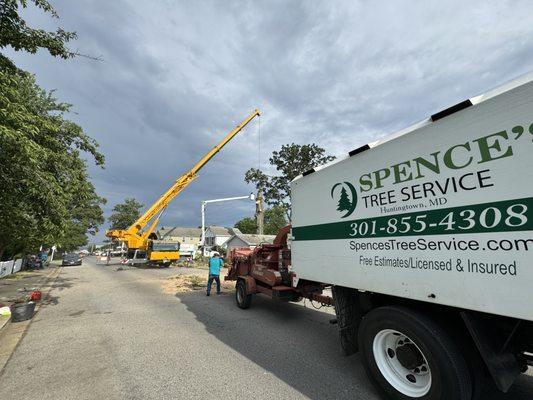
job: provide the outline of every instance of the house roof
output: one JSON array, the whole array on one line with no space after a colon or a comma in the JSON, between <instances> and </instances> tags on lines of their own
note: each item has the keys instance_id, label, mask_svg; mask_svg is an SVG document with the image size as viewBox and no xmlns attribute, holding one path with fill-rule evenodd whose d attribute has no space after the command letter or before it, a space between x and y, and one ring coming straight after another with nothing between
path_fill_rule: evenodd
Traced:
<instances>
[{"instance_id":1,"label":"house roof","mask_svg":"<svg viewBox=\"0 0 533 400\"><path fill-rule=\"evenodd\" d=\"M201 228L187 227L173 227L170 226L166 227L161 227L157 232L158 237L162 238L169 237L196 237L200 238L202 232Z\"/></svg>"},{"instance_id":2,"label":"house roof","mask_svg":"<svg viewBox=\"0 0 533 400\"><path fill-rule=\"evenodd\" d=\"M219 226L208 226L208 228L207 229L211 231L214 235L219 236L231 236L237 234L242 234L238 228L231 228Z\"/></svg>"},{"instance_id":3,"label":"house roof","mask_svg":"<svg viewBox=\"0 0 533 400\"><path fill-rule=\"evenodd\" d=\"M236 237L240 239L249 245L258 245L262 243L273 243L273 241L276 236L274 235L267 235L249 234L245 234L239 233L241 234L236 234L231 237L228 241L228 242L234 238Z\"/></svg>"}]
</instances>

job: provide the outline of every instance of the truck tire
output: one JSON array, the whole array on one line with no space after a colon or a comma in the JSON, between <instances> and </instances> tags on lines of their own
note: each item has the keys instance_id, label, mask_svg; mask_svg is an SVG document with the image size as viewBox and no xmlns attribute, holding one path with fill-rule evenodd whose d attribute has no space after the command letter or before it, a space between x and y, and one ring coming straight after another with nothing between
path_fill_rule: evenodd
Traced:
<instances>
[{"instance_id":1,"label":"truck tire","mask_svg":"<svg viewBox=\"0 0 533 400\"><path fill-rule=\"evenodd\" d=\"M358 342L363 364L368 376L386 400L472 400L472 383L468 367L460 351L443 329L432 321L424 314L407 308L396 306L388 306L372 310L362 318L358 336Z\"/></svg>"},{"instance_id":2,"label":"truck tire","mask_svg":"<svg viewBox=\"0 0 533 400\"><path fill-rule=\"evenodd\" d=\"M237 282L236 287L236 302L238 307L242 309L247 309L250 307L252 298L252 294L247 294L246 289L246 284L242 279Z\"/></svg>"}]
</instances>

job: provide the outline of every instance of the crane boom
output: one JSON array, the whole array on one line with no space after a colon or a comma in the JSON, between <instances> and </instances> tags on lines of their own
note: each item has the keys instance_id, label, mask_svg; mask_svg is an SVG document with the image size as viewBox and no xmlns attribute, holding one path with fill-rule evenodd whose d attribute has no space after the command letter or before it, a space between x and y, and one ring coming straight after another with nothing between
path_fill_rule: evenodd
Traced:
<instances>
[{"instance_id":1,"label":"crane boom","mask_svg":"<svg viewBox=\"0 0 533 400\"><path fill-rule=\"evenodd\" d=\"M198 172L210 161L213 156L217 153L254 118L260 115L260 111L256 109L229 133L215 146L207 153L188 171L177 179L171 187L138 218L130 227L124 230L111 230L106 232L106 236L126 243L129 249L146 249L146 245L149 235L155 228L162 212L174 198L198 176ZM156 218L149 228L142 234L141 232L155 216Z\"/></svg>"}]
</instances>

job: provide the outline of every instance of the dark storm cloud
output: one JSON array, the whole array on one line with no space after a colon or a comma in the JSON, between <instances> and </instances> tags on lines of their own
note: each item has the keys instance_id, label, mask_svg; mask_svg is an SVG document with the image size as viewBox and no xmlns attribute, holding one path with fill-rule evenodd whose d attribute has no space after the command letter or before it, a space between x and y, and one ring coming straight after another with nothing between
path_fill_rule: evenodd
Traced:
<instances>
[{"instance_id":1,"label":"dark storm cloud","mask_svg":"<svg viewBox=\"0 0 533 400\"><path fill-rule=\"evenodd\" d=\"M402 128L448 106L500 84L533 68L533 10L529 1L352 2L283 1L251 2L206 1L198 2L82 1L56 2L63 27L78 31L79 40L73 46L92 55L102 55L103 63L80 58L71 61L55 60L43 52L35 56L11 53L20 66L37 74L39 83L48 89L57 88L59 98L75 105L72 118L100 143L107 158L106 169L89 168L99 193L110 200L105 212L128 195L148 205L255 107L263 109L261 124L262 164L266 163L270 152L285 143L316 143L339 156L362 144ZM206 166L198 179L181 194L167 211L162 224L199 225L200 200L246 194L252 189L243 183L243 172L258 164L258 126L254 122ZM228 225L253 212L253 203L241 202L209 207L208 222ZM38 25L49 27L56 24L36 11L27 16Z\"/></svg>"}]
</instances>

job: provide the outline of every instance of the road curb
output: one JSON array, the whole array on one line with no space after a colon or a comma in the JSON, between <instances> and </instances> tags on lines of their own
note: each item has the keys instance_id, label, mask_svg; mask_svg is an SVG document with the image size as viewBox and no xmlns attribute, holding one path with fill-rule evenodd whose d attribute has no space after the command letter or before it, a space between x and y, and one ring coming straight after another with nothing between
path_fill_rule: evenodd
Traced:
<instances>
[{"instance_id":1,"label":"road curb","mask_svg":"<svg viewBox=\"0 0 533 400\"><path fill-rule=\"evenodd\" d=\"M53 287L53 285L61 272L61 268L59 267L52 271L43 279L44 283L40 289L42 293L42 298L40 302L36 304L35 311L33 316L30 320L14 323L10 323L12 319L8 318L0 328L0 378L3 374L5 368L22 339L25 335L29 326L41 308L46 302Z\"/></svg>"},{"instance_id":2,"label":"road curb","mask_svg":"<svg viewBox=\"0 0 533 400\"><path fill-rule=\"evenodd\" d=\"M4 326L10 321L10 317L0 316L0 334Z\"/></svg>"}]
</instances>

